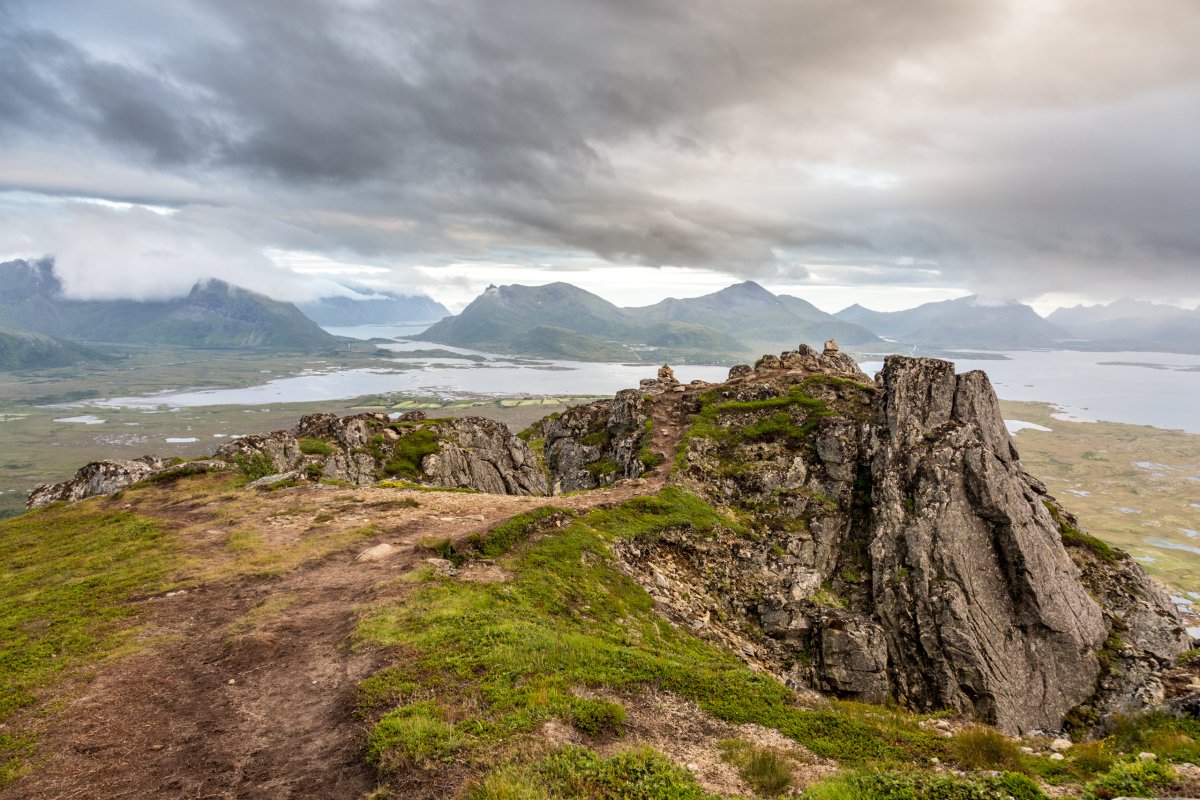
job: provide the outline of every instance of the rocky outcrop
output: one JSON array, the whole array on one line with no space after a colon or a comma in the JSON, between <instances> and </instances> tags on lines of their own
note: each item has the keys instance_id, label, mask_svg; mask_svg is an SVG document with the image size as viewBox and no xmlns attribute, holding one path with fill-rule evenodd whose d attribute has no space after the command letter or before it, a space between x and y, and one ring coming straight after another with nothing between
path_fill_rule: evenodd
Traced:
<instances>
[{"instance_id":1,"label":"rocky outcrop","mask_svg":"<svg viewBox=\"0 0 1200 800\"><path fill-rule=\"evenodd\" d=\"M134 460L106 460L89 463L83 467L69 480L54 484L44 484L34 487L27 499L27 509L41 508L56 502L75 502L92 496L113 494L147 479L163 480L177 476L230 469L230 465L220 460L206 460L183 462L163 459L152 456L144 456Z\"/></svg>"},{"instance_id":2,"label":"rocky outcrop","mask_svg":"<svg viewBox=\"0 0 1200 800\"><path fill-rule=\"evenodd\" d=\"M887 633L893 686L899 699L918 708L951 707L1016 730L1057 729L1067 713L1091 696L1100 667L1096 653L1109 633L1098 604L1090 597L1038 492L1024 478L987 377L979 371L957 376L949 362L892 357L885 362L870 455L873 516L869 547L874 615Z\"/></svg>"},{"instance_id":3,"label":"rocky outcrop","mask_svg":"<svg viewBox=\"0 0 1200 800\"><path fill-rule=\"evenodd\" d=\"M434 486L471 488L488 493L522 495L545 495L548 489L546 477L539 466L535 455L526 442L515 436L502 423L479 417L465 417L428 427L440 437L437 451L425 457L421 463L425 482Z\"/></svg>"},{"instance_id":4,"label":"rocky outcrop","mask_svg":"<svg viewBox=\"0 0 1200 800\"><path fill-rule=\"evenodd\" d=\"M551 492L555 494L600 487L622 479L637 478L648 468L641 449L648 440L650 417L641 391L629 389L618 392L613 400L605 400L571 408L559 415L546 418L535 425L523 435L541 447L549 476ZM672 374L659 379L674 382ZM660 371L660 376L670 369L664 366Z\"/></svg>"},{"instance_id":5,"label":"rocky outcrop","mask_svg":"<svg viewBox=\"0 0 1200 800\"><path fill-rule=\"evenodd\" d=\"M1085 546L1087 535L1067 535L1059 509L1040 482L1025 473L1003 423L995 394L983 372L956 375L950 363L924 359L890 357L875 384L831 344L822 354L806 348L762 359L752 371L737 369L728 382L704 394L685 395L698 414L685 442L681 483L719 505L733 508L747 529L698 533L685 529L662 532L656 541L619 544L618 556L670 618L728 646L794 685L873 702L889 697L917 709L952 708L1013 732L1059 729L1067 718L1091 724L1114 712L1143 707L1161 696L1153 676L1189 644L1175 609L1129 557Z\"/></svg>"},{"instance_id":6,"label":"rocky outcrop","mask_svg":"<svg viewBox=\"0 0 1200 800\"><path fill-rule=\"evenodd\" d=\"M293 430L242 437L222 445L209 460L176 465L150 456L134 461L100 461L85 466L70 481L35 488L28 499L29 509L60 501L75 501L96 495L109 494L149 478L169 477L173 471L204 471L216 469L238 469L252 479L251 485L266 487L289 481L306 480L371 485L383 480L404 481L445 488L464 488L499 494L538 495L547 493L546 477L532 449L500 423L479 417L427 420L417 411L394 420L384 413L371 413L342 417L326 413L305 415Z\"/></svg>"},{"instance_id":7,"label":"rocky outcrop","mask_svg":"<svg viewBox=\"0 0 1200 800\"><path fill-rule=\"evenodd\" d=\"M27 509L39 508L57 502L74 502L94 495L111 494L126 488L150 476L167 465L167 460L146 456L135 460L108 460L92 462L79 469L72 479L51 485L43 484L35 487L30 493L27 500Z\"/></svg>"},{"instance_id":8,"label":"rocky outcrop","mask_svg":"<svg viewBox=\"0 0 1200 800\"><path fill-rule=\"evenodd\" d=\"M269 434L245 436L226 443L216 450L212 457L248 469L253 465L262 465L261 472L269 466L269 472L280 473L296 468L300 464L301 454L298 441L293 433L286 431L277 431Z\"/></svg>"}]
</instances>

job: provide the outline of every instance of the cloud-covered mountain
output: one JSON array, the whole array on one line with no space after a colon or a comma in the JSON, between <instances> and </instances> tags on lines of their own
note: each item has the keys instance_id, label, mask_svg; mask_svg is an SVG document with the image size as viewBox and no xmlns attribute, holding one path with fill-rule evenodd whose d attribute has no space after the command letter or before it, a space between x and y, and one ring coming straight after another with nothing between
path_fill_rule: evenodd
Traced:
<instances>
[{"instance_id":1,"label":"cloud-covered mountain","mask_svg":"<svg viewBox=\"0 0 1200 800\"><path fill-rule=\"evenodd\" d=\"M1189 310L1167 305L1124 299L1105 305L1079 305L1069 308L1060 308L1048 316L1049 321L1067 330L1072 338L1079 340L1072 345L1097 350L1125 350L1200 353L1200 309Z\"/></svg>"},{"instance_id":2,"label":"cloud-covered mountain","mask_svg":"<svg viewBox=\"0 0 1200 800\"><path fill-rule=\"evenodd\" d=\"M449 315L449 311L440 303L425 295L405 295L390 291L373 290L365 287L347 287L356 292L354 296L328 296L305 302L297 303L297 307L308 317L322 326L335 327L375 324L412 323L427 323L439 320Z\"/></svg>"},{"instance_id":3,"label":"cloud-covered mountain","mask_svg":"<svg viewBox=\"0 0 1200 800\"><path fill-rule=\"evenodd\" d=\"M0 264L0 326L69 339L109 343L160 344L207 348L252 348L307 351L321 351L339 347L339 340L327 333L292 305L214 279L197 283L186 297L164 301L103 300L81 301L65 299L52 262L13 261Z\"/></svg>"},{"instance_id":4,"label":"cloud-covered mountain","mask_svg":"<svg viewBox=\"0 0 1200 800\"><path fill-rule=\"evenodd\" d=\"M860 325L889 340L904 344L938 347L970 347L993 349L1059 346L1069 336L1066 331L1042 318L1029 306L1017 303L988 304L972 296L958 299L924 304L912 309L893 312L877 312L855 304L835 314L838 319Z\"/></svg>"}]
</instances>

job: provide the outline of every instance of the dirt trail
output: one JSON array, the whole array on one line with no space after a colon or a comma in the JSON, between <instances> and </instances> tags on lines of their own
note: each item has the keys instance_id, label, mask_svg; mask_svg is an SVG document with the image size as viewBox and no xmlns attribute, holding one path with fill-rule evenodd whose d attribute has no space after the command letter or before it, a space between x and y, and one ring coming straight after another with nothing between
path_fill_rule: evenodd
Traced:
<instances>
[{"instance_id":1,"label":"dirt trail","mask_svg":"<svg viewBox=\"0 0 1200 800\"><path fill-rule=\"evenodd\" d=\"M640 480L571 497L516 497L371 489L304 488L256 495L250 513L235 524L268 531L275 539L302 538L329 508L350 509L328 524L354 527L371 521L379 531L275 577L245 577L211 582L185 591L139 601L145 633L161 642L90 669L62 710L41 723L39 751L45 761L35 772L6 790L12 800L159 798L211 799L362 798L375 788L375 776L363 759L364 723L353 715L355 685L397 657L385 651L352 648L349 639L363 605L402 595L406 587L393 579L432 555L420 542L447 537L456 540L488 529L514 515L545 504L583 509L657 491L663 484L684 422L678 394L660 396L651 404L656 426L652 446L669 460ZM191 507L139 508L162 518L192 550L210 555L221 550L209 541L222 532L219 503ZM374 562L357 561L357 554L383 541L397 548L389 558ZM416 508L395 508L378 504L409 496L421 504Z\"/></svg>"}]
</instances>

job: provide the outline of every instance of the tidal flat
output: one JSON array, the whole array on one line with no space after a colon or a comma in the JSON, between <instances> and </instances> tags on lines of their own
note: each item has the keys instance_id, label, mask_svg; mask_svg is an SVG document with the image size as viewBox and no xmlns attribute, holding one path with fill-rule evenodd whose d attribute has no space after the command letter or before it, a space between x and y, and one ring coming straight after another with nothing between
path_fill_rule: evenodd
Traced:
<instances>
[{"instance_id":1,"label":"tidal flat","mask_svg":"<svg viewBox=\"0 0 1200 800\"><path fill-rule=\"evenodd\" d=\"M1109 422L1077 422L1060 419L1054 406L1043 403L1001 401L1001 408L1006 420L1019 420L1049 429L1025 428L1013 436L1023 464L1075 515L1088 532L1131 553L1149 573L1190 601L1200 600L1200 435L1151 427Z\"/></svg>"}]
</instances>

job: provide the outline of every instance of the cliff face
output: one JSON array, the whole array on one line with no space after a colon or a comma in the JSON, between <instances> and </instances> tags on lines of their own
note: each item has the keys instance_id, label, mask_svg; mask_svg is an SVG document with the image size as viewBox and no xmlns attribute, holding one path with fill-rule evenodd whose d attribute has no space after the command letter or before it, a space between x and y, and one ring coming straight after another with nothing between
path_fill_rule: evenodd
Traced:
<instances>
[{"instance_id":1,"label":"cliff face","mask_svg":"<svg viewBox=\"0 0 1200 800\"><path fill-rule=\"evenodd\" d=\"M648 431L647 424L650 418L642 392L630 389L619 391L613 400L603 400L571 408L561 414L543 419L521 435L541 449L549 476L551 492L557 493L597 488L619 480L640 477L649 465L642 457L641 447Z\"/></svg>"},{"instance_id":2,"label":"cliff face","mask_svg":"<svg viewBox=\"0 0 1200 800\"><path fill-rule=\"evenodd\" d=\"M1037 488L1023 474L986 375L978 371L956 376L949 362L891 358L882 373L868 458L872 484L872 518L868 533L872 607L888 641L892 683L898 696L919 707L952 706L1013 729L1056 728L1067 712L1091 696L1100 665L1096 653L1109 633L1098 604L1088 593Z\"/></svg>"}]
</instances>

